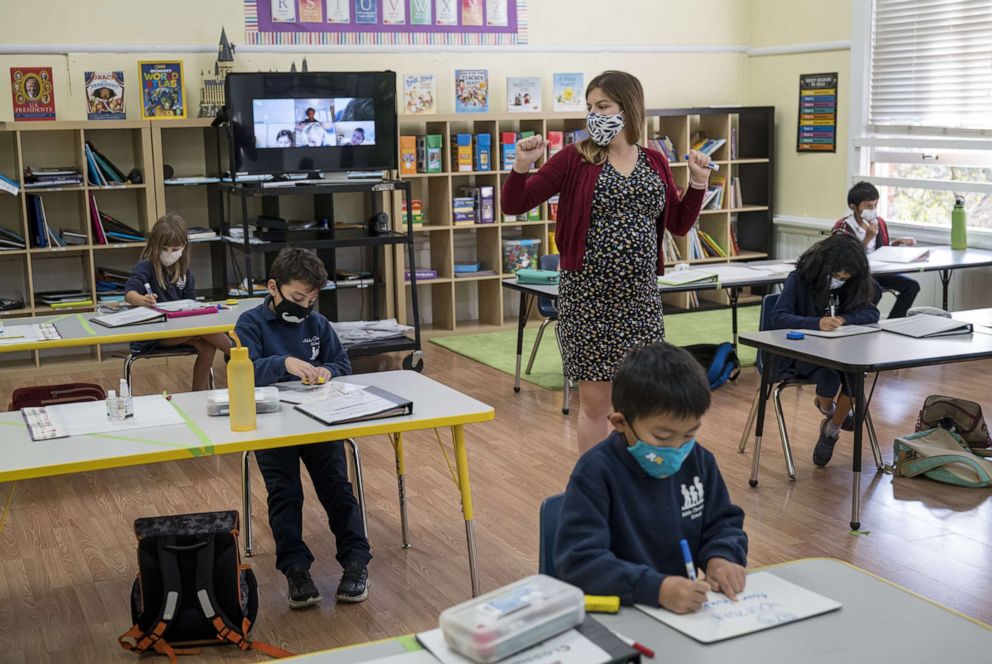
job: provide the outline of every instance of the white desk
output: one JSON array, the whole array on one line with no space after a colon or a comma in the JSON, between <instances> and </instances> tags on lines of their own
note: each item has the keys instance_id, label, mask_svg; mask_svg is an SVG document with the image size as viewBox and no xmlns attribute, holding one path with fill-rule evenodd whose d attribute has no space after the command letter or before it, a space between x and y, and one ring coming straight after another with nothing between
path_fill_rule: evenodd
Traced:
<instances>
[{"instance_id":1,"label":"white desk","mask_svg":"<svg viewBox=\"0 0 992 664\"><path fill-rule=\"evenodd\" d=\"M392 371L344 377L336 380L364 385L375 385L413 401L415 410L411 415L329 427L283 404L281 412L257 415L257 429L249 432L231 432L228 418L206 416L206 392L183 393L172 396L172 403L185 420L186 424L150 429L136 429L134 435L118 436L99 434L36 442L31 440L20 412L0 413L0 426L4 439L0 463L0 482L222 454L384 434L392 437L396 460L404 538L407 533L402 432L451 426L465 524L473 595L479 594L473 508L463 427L467 424L491 420L495 417L493 408L413 371Z\"/></svg>"}]
</instances>

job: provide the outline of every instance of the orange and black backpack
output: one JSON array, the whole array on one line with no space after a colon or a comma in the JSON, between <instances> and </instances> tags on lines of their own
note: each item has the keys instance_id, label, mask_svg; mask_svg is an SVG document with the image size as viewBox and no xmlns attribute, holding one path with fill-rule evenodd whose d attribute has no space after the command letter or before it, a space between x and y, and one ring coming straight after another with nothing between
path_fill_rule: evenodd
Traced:
<instances>
[{"instance_id":1,"label":"orange and black backpack","mask_svg":"<svg viewBox=\"0 0 992 664\"><path fill-rule=\"evenodd\" d=\"M256 580L250 566L240 562L237 511L219 511L193 514L142 518L135 520L134 529L138 542L138 571L131 593L132 628L118 638L122 647L138 653L155 652L169 657L170 662L176 662L176 655L197 654L199 650L176 647L228 643L233 643L243 650L255 650L274 657L291 656L290 652L248 638L259 608Z\"/></svg>"}]
</instances>

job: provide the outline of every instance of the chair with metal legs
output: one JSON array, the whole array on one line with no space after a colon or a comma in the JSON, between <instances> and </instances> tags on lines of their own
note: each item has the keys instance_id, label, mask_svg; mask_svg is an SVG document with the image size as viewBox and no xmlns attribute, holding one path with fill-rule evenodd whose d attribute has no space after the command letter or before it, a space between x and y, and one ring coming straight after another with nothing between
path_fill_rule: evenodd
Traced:
<instances>
[{"instance_id":1,"label":"chair with metal legs","mask_svg":"<svg viewBox=\"0 0 992 664\"><path fill-rule=\"evenodd\" d=\"M547 327L552 323L556 324L555 330L556 338L558 338L558 331L557 326L558 314L553 300L546 297L537 297L537 309L543 320L537 334L525 371L525 375L530 375L542 340ZM539 267L543 270L557 270L560 263L560 256L556 254L549 254L539 258ZM568 376L563 376L563 399L562 410L563 414L568 415L570 411L571 385Z\"/></svg>"},{"instance_id":2,"label":"chair with metal legs","mask_svg":"<svg viewBox=\"0 0 992 664\"><path fill-rule=\"evenodd\" d=\"M250 557L254 554L251 494L250 462L252 451L244 451L242 457L242 488L243 510L244 555ZM361 467L361 460L357 442L353 439L346 439L342 442L348 445L352 453L352 463L350 469L352 474L356 497L361 512L364 534L368 538L368 532L364 486Z\"/></svg>"},{"instance_id":3,"label":"chair with metal legs","mask_svg":"<svg viewBox=\"0 0 992 664\"><path fill-rule=\"evenodd\" d=\"M131 390L132 367L138 360L154 358L162 358L196 356L198 351L190 345L178 345L176 346L161 346L150 350L137 352L133 351L128 353L125 358L124 369L124 377L129 390ZM213 367L211 367L208 379L208 385L209 389L214 389L214 376Z\"/></svg>"},{"instance_id":4,"label":"chair with metal legs","mask_svg":"<svg viewBox=\"0 0 992 664\"><path fill-rule=\"evenodd\" d=\"M739 453L745 453L747 445L747 440L753 431L760 398L773 398L774 409L784 455L787 473L791 481L796 480L796 471L781 401L782 392L789 388L798 388L815 384L809 381L775 377L774 383L768 385L768 393L762 396L760 385L753 400L739 444ZM762 300L759 327L761 331L772 329L772 313L780 294L766 294ZM877 468L881 469L884 465L871 417L870 411L866 409L865 422L869 440ZM756 439L749 482L752 487L757 486L760 457L761 439ZM760 376L762 372L765 359L763 352L759 351L756 358L756 365Z\"/></svg>"}]
</instances>

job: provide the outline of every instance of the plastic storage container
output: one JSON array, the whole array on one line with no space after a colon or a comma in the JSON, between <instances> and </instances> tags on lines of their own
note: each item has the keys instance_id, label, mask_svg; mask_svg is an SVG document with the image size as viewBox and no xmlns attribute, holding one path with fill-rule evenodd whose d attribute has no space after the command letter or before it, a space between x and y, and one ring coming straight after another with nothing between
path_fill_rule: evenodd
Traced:
<instances>
[{"instance_id":1,"label":"plastic storage container","mask_svg":"<svg viewBox=\"0 0 992 664\"><path fill-rule=\"evenodd\" d=\"M538 260L541 243L541 239L523 238L525 239L503 239L504 272L513 273L520 269L527 268L538 269Z\"/></svg>"},{"instance_id":2,"label":"plastic storage container","mask_svg":"<svg viewBox=\"0 0 992 664\"><path fill-rule=\"evenodd\" d=\"M230 358L227 368L227 377L229 389L230 411L230 422L231 430L237 432L250 431L256 429L256 412L254 400L254 369L246 348L239 346L230 349Z\"/></svg>"},{"instance_id":3,"label":"plastic storage container","mask_svg":"<svg viewBox=\"0 0 992 664\"><path fill-rule=\"evenodd\" d=\"M280 410L279 390L273 386L255 388L254 393L256 413L268 413ZM218 389L207 392L207 415L212 416L227 416L230 412L230 397L228 389Z\"/></svg>"},{"instance_id":4,"label":"plastic storage container","mask_svg":"<svg viewBox=\"0 0 992 664\"><path fill-rule=\"evenodd\" d=\"M445 610L440 617L440 627L449 648L477 662L488 663L497 661L540 643L582 623L585 617L584 594L580 589L546 575L534 575Z\"/></svg>"}]
</instances>

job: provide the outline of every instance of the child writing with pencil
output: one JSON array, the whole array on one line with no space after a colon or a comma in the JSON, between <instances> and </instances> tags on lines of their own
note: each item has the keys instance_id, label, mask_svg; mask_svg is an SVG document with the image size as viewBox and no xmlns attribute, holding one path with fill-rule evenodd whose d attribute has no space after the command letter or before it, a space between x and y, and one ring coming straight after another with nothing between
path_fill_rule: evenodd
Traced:
<instances>
[{"instance_id":1,"label":"child writing with pencil","mask_svg":"<svg viewBox=\"0 0 992 664\"><path fill-rule=\"evenodd\" d=\"M846 324L863 325L877 323L881 315L873 302L874 286L864 249L859 241L847 234L835 234L812 246L798 259L795 270L788 277L773 312L772 322L775 329L805 329L834 330ZM822 467L829 463L841 429L853 430L852 401L849 388L842 375L836 370L801 361L779 359L777 369L778 377L808 380L816 384L815 406L824 418L820 426L820 434L813 452L813 464Z\"/></svg>"},{"instance_id":2,"label":"child writing with pencil","mask_svg":"<svg viewBox=\"0 0 992 664\"><path fill-rule=\"evenodd\" d=\"M368 597L368 563L372 559L360 509L347 476L346 460L342 440L256 451L255 455L268 492L268 515L276 546L276 568L287 577L289 606L295 610L321 602L321 596L309 570L315 558L303 539L303 488L301 482L300 463L306 466L336 542L336 557L344 571L335 595L339 602L362 602ZM351 366L345 350L327 319L313 310L320 291L327 281L327 269L315 253L298 248L283 248L269 270L268 295L262 304L245 312L239 317L235 330L254 363L256 387L300 379L306 383L318 383L351 373Z\"/></svg>"},{"instance_id":3,"label":"child writing with pencil","mask_svg":"<svg viewBox=\"0 0 992 664\"><path fill-rule=\"evenodd\" d=\"M132 306L154 307L157 303L197 298L193 274L189 268L187 225L179 215L167 214L157 220L150 233L140 261L135 265L125 286L125 301ZM231 345L229 338L223 334L211 334L131 343L132 353L146 352L159 347L190 346L196 350L197 355L193 370L192 391L208 390L210 371L218 350L228 356Z\"/></svg>"},{"instance_id":4,"label":"child writing with pencil","mask_svg":"<svg viewBox=\"0 0 992 664\"><path fill-rule=\"evenodd\" d=\"M624 605L641 604L663 607L678 614L699 610L709 590L720 591L733 600L744 589L747 537L743 529L744 512L732 502L713 455L696 442L696 435L710 402L709 384L700 364L687 352L662 341L631 350L618 369L612 387L613 413L608 417L615 431L579 458L565 492L555 544L555 566L558 577L592 595L617 595Z\"/></svg>"}]
</instances>

